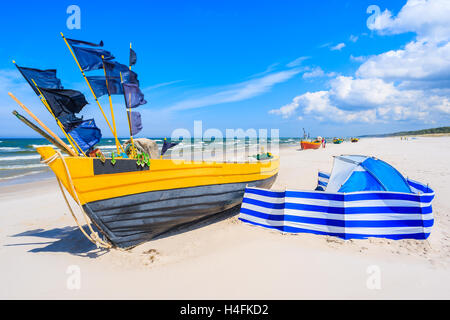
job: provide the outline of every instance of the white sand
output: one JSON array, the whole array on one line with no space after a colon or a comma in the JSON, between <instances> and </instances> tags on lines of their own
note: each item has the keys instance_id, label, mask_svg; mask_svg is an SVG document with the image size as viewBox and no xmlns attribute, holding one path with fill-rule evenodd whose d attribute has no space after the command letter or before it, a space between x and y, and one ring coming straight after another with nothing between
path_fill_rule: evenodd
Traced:
<instances>
[{"instance_id":1,"label":"white sand","mask_svg":"<svg viewBox=\"0 0 450 320\"><path fill-rule=\"evenodd\" d=\"M450 298L450 137L421 137L416 140L402 141L398 138L364 139L355 144L347 142L340 145L327 145L327 149L300 151L298 146L281 149L281 169L274 189L287 187L310 190L316 188L317 170L331 171L332 155L349 154L363 154L376 156L392 164L407 176L429 184L437 193L433 203L435 222L430 238L426 241L405 240L397 241L378 239L344 241L330 237L303 234L291 235L244 224L231 214L193 230L143 244L130 251L113 250L105 252L94 249L76 228L54 180L0 188L0 299L30 298L57 298L68 299L91 298L212 299L307 299L326 298L413 299ZM70 290L67 286L68 279L73 279L67 270L74 265L80 269L80 288ZM370 275L369 270L379 270L381 288L377 289L369 285L377 273Z\"/></svg>"}]
</instances>

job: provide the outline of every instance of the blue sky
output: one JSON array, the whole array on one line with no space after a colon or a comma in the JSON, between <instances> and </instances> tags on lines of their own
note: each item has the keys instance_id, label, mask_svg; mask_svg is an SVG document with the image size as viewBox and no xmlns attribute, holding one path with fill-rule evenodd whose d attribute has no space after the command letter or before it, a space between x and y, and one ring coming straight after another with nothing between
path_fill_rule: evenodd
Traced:
<instances>
[{"instance_id":1,"label":"blue sky","mask_svg":"<svg viewBox=\"0 0 450 320\"><path fill-rule=\"evenodd\" d=\"M127 63L129 41L137 53L138 62L134 69L139 75L141 86L149 103L141 108L144 128L140 136L169 136L175 128L192 130L194 120L203 120L203 128L255 128L280 129L280 137L301 136L303 127L313 135L332 136L346 136L434 127L448 125L450 117L449 96L450 62L445 58L448 47L448 34L437 34L436 30L448 27L447 19L436 18L435 12L449 12L444 0L437 0L438 8L420 0L400 1L345 1L109 1L106 7L99 1L19 1L3 3L0 18L3 32L0 53L0 93L3 97L0 113L0 137L33 137L33 132L12 118L11 111L20 108L5 94L11 90L47 124L56 131L54 122L11 64L13 58L20 65L39 68L56 68L64 86L83 91L90 103L82 112L85 118L94 117L106 138L111 135L82 77L59 34L63 32L66 36L95 42L103 40L106 49L112 52L120 62ZM128 135L122 96L113 98L119 136ZM66 9L73 3L81 8L81 30L68 30ZM381 10L380 19L369 28L367 24L369 5L377 5ZM420 53L433 60L421 69L414 71L417 66L411 59L422 61ZM416 3L421 4L422 20L414 19ZM107 96L99 99L105 109L109 110ZM391 61L395 55L405 57L396 61ZM407 60L413 65L400 65ZM435 29L429 27L430 22L436 24Z\"/></svg>"}]
</instances>

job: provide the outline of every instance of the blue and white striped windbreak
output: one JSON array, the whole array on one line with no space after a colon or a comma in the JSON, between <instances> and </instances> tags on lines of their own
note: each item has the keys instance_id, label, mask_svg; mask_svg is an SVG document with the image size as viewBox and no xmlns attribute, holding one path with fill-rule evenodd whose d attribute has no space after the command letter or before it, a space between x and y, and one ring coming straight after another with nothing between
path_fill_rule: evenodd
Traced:
<instances>
[{"instance_id":1,"label":"blue and white striped windbreak","mask_svg":"<svg viewBox=\"0 0 450 320\"><path fill-rule=\"evenodd\" d=\"M290 233L309 233L334 236L346 239L364 239L370 237L379 237L393 239L427 239L430 233L434 222L431 203L434 197L434 191L424 184L406 179L412 193L406 193L386 191L369 191L345 193L339 192L307 191L299 191L293 190L277 191L255 188L246 188L244 197L239 216L240 220L251 224ZM329 174L319 172L318 186L326 187L330 178Z\"/></svg>"}]
</instances>

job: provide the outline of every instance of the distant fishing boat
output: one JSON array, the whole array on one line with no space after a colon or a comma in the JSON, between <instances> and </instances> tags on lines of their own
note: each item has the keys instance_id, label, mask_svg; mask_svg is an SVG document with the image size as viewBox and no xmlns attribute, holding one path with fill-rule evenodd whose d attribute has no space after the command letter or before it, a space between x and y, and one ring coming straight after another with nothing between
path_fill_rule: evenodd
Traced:
<instances>
[{"instance_id":1,"label":"distant fishing boat","mask_svg":"<svg viewBox=\"0 0 450 320\"><path fill-rule=\"evenodd\" d=\"M320 141L314 140L316 141L306 141L302 140L300 143L302 150L313 149L319 149L322 144L322 142Z\"/></svg>"},{"instance_id":2,"label":"distant fishing boat","mask_svg":"<svg viewBox=\"0 0 450 320\"><path fill-rule=\"evenodd\" d=\"M103 163L101 159L82 157L60 157L52 147L40 147L36 149L74 199L79 199L80 204L88 216L106 238L116 246L123 248L131 247L149 240L174 228L226 210L241 203L246 186L270 188L276 179L279 167L279 157L254 162L240 163L198 162L164 159L152 159L150 167L137 165L135 159L117 159L114 166L107 157Z\"/></svg>"},{"instance_id":3,"label":"distant fishing boat","mask_svg":"<svg viewBox=\"0 0 450 320\"><path fill-rule=\"evenodd\" d=\"M333 141L334 144L340 144L345 140L338 138L334 138Z\"/></svg>"}]
</instances>

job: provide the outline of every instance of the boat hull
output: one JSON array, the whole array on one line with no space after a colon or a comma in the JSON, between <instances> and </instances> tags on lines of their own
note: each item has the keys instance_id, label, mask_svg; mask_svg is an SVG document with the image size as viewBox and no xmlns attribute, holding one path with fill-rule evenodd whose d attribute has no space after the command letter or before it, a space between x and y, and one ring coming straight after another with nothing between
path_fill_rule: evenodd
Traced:
<instances>
[{"instance_id":1,"label":"boat hull","mask_svg":"<svg viewBox=\"0 0 450 320\"><path fill-rule=\"evenodd\" d=\"M302 150L313 149L319 149L321 145L321 142L314 142L302 141L300 142Z\"/></svg>"},{"instance_id":2,"label":"boat hull","mask_svg":"<svg viewBox=\"0 0 450 320\"><path fill-rule=\"evenodd\" d=\"M269 159L249 162L228 162L194 161L162 159L152 159L149 167L138 165L134 159L117 159L113 161L107 158L103 161L98 159L83 157L56 157L56 151L49 147L36 148L64 187L83 209L105 237L114 245L123 248L131 247L160 235L174 228L223 211L239 204L242 200L246 186L269 188L275 181L279 168L279 158L275 156Z\"/></svg>"},{"instance_id":3,"label":"boat hull","mask_svg":"<svg viewBox=\"0 0 450 320\"><path fill-rule=\"evenodd\" d=\"M128 248L150 240L171 230L221 212L240 204L242 200L246 186L270 188L275 181L277 174L267 179L243 183L235 183L194 187L178 189L154 191L130 195L88 203L83 206L89 216L111 243L120 248Z\"/></svg>"}]
</instances>

